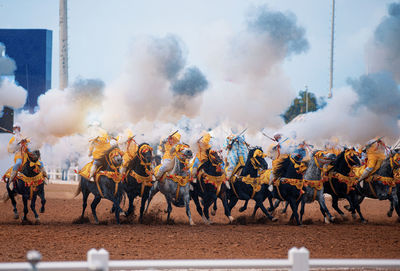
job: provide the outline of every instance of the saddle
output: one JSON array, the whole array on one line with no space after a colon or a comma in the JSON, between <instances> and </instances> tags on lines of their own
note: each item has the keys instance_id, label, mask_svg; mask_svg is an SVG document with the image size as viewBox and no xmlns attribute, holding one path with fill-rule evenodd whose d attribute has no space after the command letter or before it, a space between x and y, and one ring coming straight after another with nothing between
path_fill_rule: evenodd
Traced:
<instances>
[{"instance_id":1,"label":"saddle","mask_svg":"<svg viewBox=\"0 0 400 271\"><path fill-rule=\"evenodd\" d=\"M226 175L224 174L220 176L215 176L207 174L204 170L201 170L198 175L201 179L202 177L205 184L211 184L215 187L217 191L216 193L217 197L219 195L222 184L223 183L224 183L226 179ZM200 182L200 186L203 191L204 192L203 188Z\"/></svg>"}]
</instances>

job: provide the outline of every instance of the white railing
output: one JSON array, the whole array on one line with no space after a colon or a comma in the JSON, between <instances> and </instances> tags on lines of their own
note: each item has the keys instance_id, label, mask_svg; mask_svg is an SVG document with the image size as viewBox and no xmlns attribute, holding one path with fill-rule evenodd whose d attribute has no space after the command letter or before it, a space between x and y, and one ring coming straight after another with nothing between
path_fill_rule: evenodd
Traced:
<instances>
[{"instance_id":1,"label":"white railing","mask_svg":"<svg viewBox=\"0 0 400 271\"><path fill-rule=\"evenodd\" d=\"M94 249L89 250L87 254L87 261L83 262L74 261L70 262L40 262L41 256L39 252L30 250L27 254L28 263L0 263L0 270L20 271L33 270L100 270L104 271L113 270L151 270L174 269L286 269L296 271L306 271L312 269L326 269L330 268L341 269L365 269L369 268L380 269L400 269L400 259L387 260L385 259L309 259L309 251L305 247L299 248L291 248L288 253L288 259L274 259L209 260L141 260L119 261L110 261L108 252L103 249L98 250Z\"/></svg>"},{"instance_id":2,"label":"white railing","mask_svg":"<svg viewBox=\"0 0 400 271\"><path fill-rule=\"evenodd\" d=\"M57 183L61 182L62 183L67 181L62 181L62 172L61 168L50 168L46 170L48 171L47 172L50 184L51 183ZM79 181L78 176L79 176L76 172L75 174L75 170L78 171L78 167L70 167L67 173L68 177L68 182L77 182Z\"/></svg>"}]
</instances>

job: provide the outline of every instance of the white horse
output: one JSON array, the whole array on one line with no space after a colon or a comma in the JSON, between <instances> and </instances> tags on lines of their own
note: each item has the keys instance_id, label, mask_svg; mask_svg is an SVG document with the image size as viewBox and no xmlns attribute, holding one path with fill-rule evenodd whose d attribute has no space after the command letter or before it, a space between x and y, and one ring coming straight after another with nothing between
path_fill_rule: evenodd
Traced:
<instances>
[{"instance_id":1,"label":"white horse","mask_svg":"<svg viewBox=\"0 0 400 271\"><path fill-rule=\"evenodd\" d=\"M172 204L178 207L185 207L187 215L188 216L190 225L194 225L191 215L189 204L190 202L190 183L189 181L190 177L189 162L193 155L192 152L187 144L179 144L176 148L176 152L173 161L174 165L172 170L164 174L164 176L160 178L160 180L155 182L150 191L150 194L146 208L147 212L150 203L155 194L160 191L164 196L167 202L167 210L168 214L167 219L167 224L170 220L170 214L172 210Z\"/></svg>"}]
</instances>

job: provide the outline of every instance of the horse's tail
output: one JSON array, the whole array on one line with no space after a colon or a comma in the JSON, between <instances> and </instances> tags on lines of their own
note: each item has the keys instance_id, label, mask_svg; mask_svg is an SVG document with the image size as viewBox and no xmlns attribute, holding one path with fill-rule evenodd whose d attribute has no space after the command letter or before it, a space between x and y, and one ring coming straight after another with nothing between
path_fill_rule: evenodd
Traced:
<instances>
[{"instance_id":1,"label":"horse's tail","mask_svg":"<svg viewBox=\"0 0 400 271\"><path fill-rule=\"evenodd\" d=\"M79 182L78 187L75 193L73 198L74 198L79 195L82 191L82 178L83 177L79 176Z\"/></svg>"}]
</instances>

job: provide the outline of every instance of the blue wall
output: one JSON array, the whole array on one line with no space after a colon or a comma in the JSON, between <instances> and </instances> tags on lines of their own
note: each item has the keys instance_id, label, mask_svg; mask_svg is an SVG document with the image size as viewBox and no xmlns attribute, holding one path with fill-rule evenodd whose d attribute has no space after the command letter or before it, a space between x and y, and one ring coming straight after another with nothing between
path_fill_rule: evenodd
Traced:
<instances>
[{"instance_id":1,"label":"blue wall","mask_svg":"<svg viewBox=\"0 0 400 271\"><path fill-rule=\"evenodd\" d=\"M32 112L37 105L37 98L51 88L51 74L52 52L52 31L43 29L0 29L0 42L6 46L6 54L16 62L17 68L15 75L15 81L29 92L24 108Z\"/></svg>"}]
</instances>

